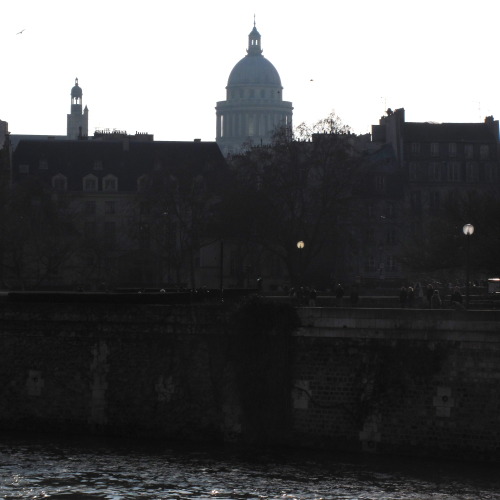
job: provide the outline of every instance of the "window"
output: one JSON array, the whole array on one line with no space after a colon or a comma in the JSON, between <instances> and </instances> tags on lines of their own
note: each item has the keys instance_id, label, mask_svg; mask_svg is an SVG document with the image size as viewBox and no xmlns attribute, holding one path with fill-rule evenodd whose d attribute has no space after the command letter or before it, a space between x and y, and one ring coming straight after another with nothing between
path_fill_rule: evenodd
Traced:
<instances>
[{"instance_id":1,"label":"window","mask_svg":"<svg viewBox=\"0 0 500 500\"><path fill-rule=\"evenodd\" d=\"M455 143L449 143L448 148L448 153L450 157L455 157L457 153L457 144Z\"/></svg>"},{"instance_id":2,"label":"window","mask_svg":"<svg viewBox=\"0 0 500 500\"><path fill-rule=\"evenodd\" d=\"M420 143L412 143L411 146L411 152L415 154L419 154L420 152Z\"/></svg>"},{"instance_id":3,"label":"window","mask_svg":"<svg viewBox=\"0 0 500 500\"><path fill-rule=\"evenodd\" d=\"M437 191L432 191L430 194L429 203L431 212L435 212L439 211L440 207L440 193Z\"/></svg>"},{"instance_id":4,"label":"window","mask_svg":"<svg viewBox=\"0 0 500 500\"><path fill-rule=\"evenodd\" d=\"M496 165L493 163L487 163L485 166L484 173L484 177L486 181L497 181L497 177L498 177Z\"/></svg>"},{"instance_id":5,"label":"window","mask_svg":"<svg viewBox=\"0 0 500 500\"><path fill-rule=\"evenodd\" d=\"M103 164L102 160L94 160L93 165L93 169L96 170L102 170L103 168Z\"/></svg>"},{"instance_id":6,"label":"window","mask_svg":"<svg viewBox=\"0 0 500 500\"><path fill-rule=\"evenodd\" d=\"M48 161L44 159L40 160L39 161L39 169L42 170L47 170L48 168Z\"/></svg>"},{"instance_id":7,"label":"window","mask_svg":"<svg viewBox=\"0 0 500 500\"><path fill-rule=\"evenodd\" d=\"M386 235L386 243L389 245L395 245L397 241L396 235L396 231L393 229L389 229Z\"/></svg>"},{"instance_id":8,"label":"window","mask_svg":"<svg viewBox=\"0 0 500 500\"><path fill-rule=\"evenodd\" d=\"M386 261L386 267L387 271L392 272L396 271L396 261L394 257L395 256L387 256Z\"/></svg>"},{"instance_id":9,"label":"window","mask_svg":"<svg viewBox=\"0 0 500 500\"><path fill-rule=\"evenodd\" d=\"M476 163L471 161L467 161L469 162L466 162L466 178L468 182L475 181L477 181L478 177L478 169Z\"/></svg>"},{"instance_id":10,"label":"window","mask_svg":"<svg viewBox=\"0 0 500 500\"><path fill-rule=\"evenodd\" d=\"M29 174L29 165L27 164L20 164L19 167L19 173L24 174Z\"/></svg>"},{"instance_id":11,"label":"window","mask_svg":"<svg viewBox=\"0 0 500 500\"><path fill-rule=\"evenodd\" d=\"M265 91L266 90L262 89L260 91L260 96L261 98L265 98Z\"/></svg>"},{"instance_id":12,"label":"window","mask_svg":"<svg viewBox=\"0 0 500 500\"><path fill-rule=\"evenodd\" d=\"M430 148L430 155L434 157L439 156L439 143L431 143Z\"/></svg>"},{"instance_id":13,"label":"window","mask_svg":"<svg viewBox=\"0 0 500 500\"><path fill-rule=\"evenodd\" d=\"M116 177L111 175L109 175L103 178L103 191L106 191L111 192L109 191L116 192L117 190L118 183Z\"/></svg>"},{"instance_id":14,"label":"window","mask_svg":"<svg viewBox=\"0 0 500 500\"><path fill-rule=\"evenodd\" d=\"M440 163L438 162L430 162L429 165L429 171L428 169L429 175L429 180L432 181L437 181L441 180L441 174Z\"/></svg>"},{"instance_id":15,"label":"window","mask_svg":"<svg viewBox=\"0 0 500 500\"><path fill-rule=\"evenodd\" d=\"M448 163L448 180L453 182L457 182L460 181L460 163L454 161Z\"/></svg>"},{"instance_id":16,"label":"window","mask_svg":"<svg viewBox=\"0 0 500 500\"><path fill-rule=\"evenodd\" d=\"M57 191L66 191L67 189L67 179L64 175L60 174L58 174L52 178L52 187Z\"/></svg>"},{"instance_id":17,"label":"window","mask_svg":"<svg viewBox=\"0 0 500 500\"><path fill-rule=\"evenodd\" d=\"M414 214L417 214L421 212L421 196L420 191L412 191L410 195L410 201L411 209Z\"/></svg>"},{"instance_id":18,"label":"window","mask_svg":"<svg viewBox=\"0 0 500 500\"><path fill-rule=\"evenodd\" d=\"M147 177L144 175L137 179L137 188L138 192L144 192L147 186Z\"/></svg>"},{"instance_id":19,"label":"window","mask_svg":"<svg viewBox=\"0 0 500 500\"><path fill-rule=\"evenodd\" d=\"M368 256L366 266L367 269L365 270L368 272L374 272L375 270L375 260L373 256Z\"/></svg>"},{"instance_id":20,"label":"window","mask_svg":"<svg viewBox=\"0 0 500 500\"><path fill-rule=\"evenodd\" d=\"M86 216L87 215L92 215L96 214L96 201L94 200L86 200L84 208Z\"/></svg>"},{"instance_id":21,"label":"window","mask_svg":"<svg viewBox=\"0 0 500 500\"><path fill-rule=\"evenodd\" d=\"M115 201L105 201L105 214L109 214L108 215L117 213L116 212L116 205Z\"/></svg>"},{"instance_id":22,"label":"window","mask_svg":"<svg viewBox=\"0 0 500 500\"><path fill-rule=\"evenodd\" d=\"M381 192L383 192L385 189L385 176L379 175L377 175L375 179L375 187L376 191Z\"/></svg>"},{"instance_id":23,"label":"window","mask_svg":"<svg viewBox=\"0 0 500 500\"><path fill-rule=\"evenodd\" d=\"M466 144L464 147L464 155L466 159L472 159L474 155L474 151L473 146L472 144Z\"/></svg>"},{"instance_id":24,"label":"window","mask_svg":"<svg viewBox=\"0 0 500 500\"><path fill-rule=\"evenodd\" d=\"M414 181L417 180L417 169L418 163L416 162L410 162L409 165L409 177L410 181Z\"/></svg>"},{"instance_id":25,"label":"window","mask_svg":"<svg viewBox=\"0 0 500 500\"><path fill-rule=\"evenodd\" d=\"M392 218L395 216L395 210L394 203L388 202L387 201L386 207L386 211L387 217Z\"/></svg>"},{"instance_id":26,"label":"window","mask_svg":"<svg viewBox=\"0 0 500 500\"><path fill-rule=\"evenodd\" d=\"M94 221L85 221L84 226L84 233L86 237L94 237L96 234L96 222Z\"/></svg>"},{"instance_id":27,"label":"window","mask_svg":"<svg viewBox=\"0 0 500 500\"><path fill-rule=\"evenodd\" d=\"M489 158L489 146L487 145L481 145L480 148L480 159L484 160Z\"/></svg>"},{"instance_id":28,"label":"window","mask_svg":"<svg viewBox=\"0 0 500 500\"><path fill-rule=\"evenodd\" d=\"M96 192L98 189L97 179L98 178L93 175L87 175L83 180L83 190L86 192Z\"/></svg>"}]
</instances>

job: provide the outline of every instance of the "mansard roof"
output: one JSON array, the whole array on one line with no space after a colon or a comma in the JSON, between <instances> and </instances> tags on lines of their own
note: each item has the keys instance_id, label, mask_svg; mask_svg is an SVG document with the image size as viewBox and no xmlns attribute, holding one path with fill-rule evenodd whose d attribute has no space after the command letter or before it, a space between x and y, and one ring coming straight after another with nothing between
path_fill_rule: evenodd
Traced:
<instances>
[{"instance_id":1,"label":"mansard roof","mask_svg":"<svg viewBox=\"0 0 500 500\"><path fill-rule=\"evenodd\" d=\"M13 178L14 182L28 176L35 176L49 182L54 175L62 174L68 178L68 191L82 191L82 178L91 173L100 179L112 174L119 178L120 191L137 191L137 178L160 168L168 169L174 173L190 172L196 174L213 173L222 175L226 165L225 160L216 142L139 141L65 140L21 140L13 155ZM40 168L40 162L44 162L44 169ZM20 165L29 166L20 170Z\"/></svg>"},{"instance_id":2,"label":"mansard roof","mask_svg":"<svg viewBox=\"0 0 500 500\"><path fill-rule=\"evenodd\" d=\"M498 121L492 121L489 123L454 123L408 122L404 123L404 139L408 142L484 142L489 143L494 142L498 142L499 136Z\"/></svg>"}]
</instances>

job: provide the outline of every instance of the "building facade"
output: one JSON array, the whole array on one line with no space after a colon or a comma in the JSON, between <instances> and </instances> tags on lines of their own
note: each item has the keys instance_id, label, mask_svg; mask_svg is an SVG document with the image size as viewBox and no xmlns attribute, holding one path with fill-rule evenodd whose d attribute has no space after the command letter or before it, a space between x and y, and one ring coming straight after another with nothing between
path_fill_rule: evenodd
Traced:
<instances>
[{"instance_id":1,"label":"building facade","mask_svg":"<svg viewBox=\"0 0 500 500\"><path fill-rule=\"evenodd\" d=\"M200 264L206 236L204 229L212 205L217 199L217 188L222 188L225 177L225 160L215 142L193 142L153 141L152 135L142 134L131 136L122 133L97 133L93 138L74 140L21 140L12 155L12 176L13 196L5 216L6 230L11 236L3 242L3 281L6 288L62 288L94 290L107 287L200 287L207 271ZM221 266L220 262L211 262L210 267ZM23 265L14 266L15 259Z\"/></svg>"},{"instance_id":2,"label":"building facade","mask_svg":"<svg viewBox=\"0 0 500 500\"><path fill-rule=\"evenodd\" d=\"M413 242L414 246L423 247L428 239L436 241L437 237L443 237L443 241L455 239L460 246L461 226L474 220L455 221L459 227L450 228L450 214L467 213L467 203L474 199L498 199L500 194L499 122L489 115L482 123L452 123L406 122L404 109L388 110L386 116L381 117L379 124L372 127L372 143L383 147L390 146L401 181L403 200L395 219L399 228L395 234L395 242ZM404 277L404 256L396 254L395 266ZM452 234L436 234L437 226ZM378 182L382 188L385 181L382 177ZM403 253L398 245L398 252Z\"/></svg>"},{"instance_id":3,"label":"building facade","mask_svg":"<svg viewBox=\"0 0 500 500\"><path fill-rule=\"evenodd\" d=\"M266 144L270 142L273 132L279 127L283 126L292 127L293 103L283 100L283 89L279 74L273 64L262 55L261 36L255 25L248 37L247 55L235 65L230 74L226 88L226 100L217 102L216 111L216 141L224 155L241 152L245 147Z\"/></svg>"}]
</instances>

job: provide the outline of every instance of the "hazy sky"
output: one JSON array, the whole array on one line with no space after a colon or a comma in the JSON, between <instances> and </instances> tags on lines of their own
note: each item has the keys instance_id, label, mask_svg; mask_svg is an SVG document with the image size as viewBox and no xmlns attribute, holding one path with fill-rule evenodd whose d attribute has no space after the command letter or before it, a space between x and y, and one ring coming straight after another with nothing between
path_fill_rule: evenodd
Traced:
<instances>
[{"instance_id":1,"label":"hazy sky","mask_svg":"<svg viewBox=\"0 0 500 500\"><path fill-rule=\"evenodd\" d=\"M245 54L255 13L257 26L262 38L263 55L275 66L281 76L284 99L294 103L294 125L304 122L311 124L334 111L357 133L367 133L388 107L406 109L406 121L478 122L488 115L500 116L500 69L498 51L500 0L412 0L255 0L243 2L236 0L140 0L14 0L2 2L0 13L1 68L0 73L0 119L8 122L11 134L66 134L66 116L70 110L70 91L77 76L83 91L83 104L89 107L89 135L97 128L104 128L154 133L156 140L215 140L215 102L225 99L225 88L230 71Z\"/></svg>"}]
</instances>

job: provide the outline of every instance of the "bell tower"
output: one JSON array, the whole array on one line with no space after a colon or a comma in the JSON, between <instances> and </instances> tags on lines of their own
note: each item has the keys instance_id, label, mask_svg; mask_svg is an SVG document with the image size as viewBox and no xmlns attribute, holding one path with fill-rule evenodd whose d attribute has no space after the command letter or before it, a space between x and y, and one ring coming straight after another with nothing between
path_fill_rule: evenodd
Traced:
<instances>
[{"instance_id":1,"label":"bell tower","mask_svg":"<svg viewBox=\"0 0 500 500\"><path fill-rule=\"evenodd\" d=\"M78 78L76 78L74 87L71 90L71 112L67 116L67 137L70 139L80 139L88 136L88 109L86 105L82 113L82 90L78 83Z\"/></svg>"}]
</instances>

